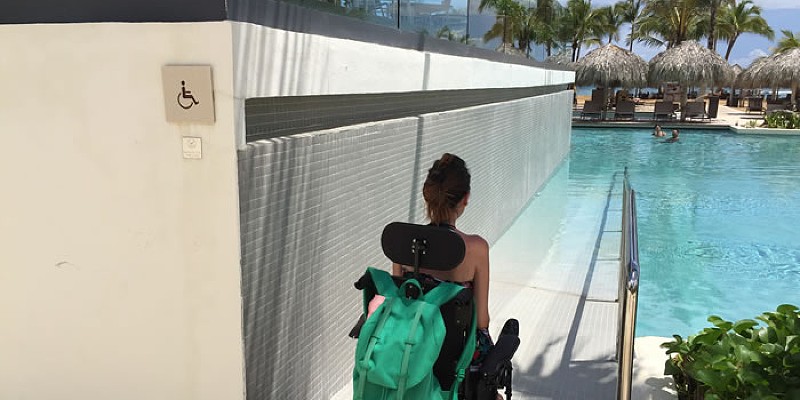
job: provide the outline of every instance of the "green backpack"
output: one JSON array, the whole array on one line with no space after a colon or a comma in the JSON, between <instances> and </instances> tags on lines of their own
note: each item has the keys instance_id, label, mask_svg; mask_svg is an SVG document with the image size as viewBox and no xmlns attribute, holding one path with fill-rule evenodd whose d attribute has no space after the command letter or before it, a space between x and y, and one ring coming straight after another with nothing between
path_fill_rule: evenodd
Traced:
<instances>
[{"instance_id":1,"label":"green backpack","mask_svg":"<svg viewBox=\"0 0 800 400\"><path fill-rule=\"evenodd\" d=\"M388 272L371 268L367 268L378 294L384 296L385 300L366 321L361 329L357 345L353 375L353 400L435 400L456 399L459 386L463 379L475 349L475 334L467 334L467 342L457 364L456 377L453 387L442 389L433 373L433 367L439 355L446 331L439 307L454 298L464 287L446 281L415 299L409 299L404 296L408 285L416 286L418 293L422 293L419 282L414 279L407 280L398 288ZM368 302L373 294L364 290L364 311L366 316ZM473 315L470 332L475 332L475 319Z\"/></svg>"}]
</instances>

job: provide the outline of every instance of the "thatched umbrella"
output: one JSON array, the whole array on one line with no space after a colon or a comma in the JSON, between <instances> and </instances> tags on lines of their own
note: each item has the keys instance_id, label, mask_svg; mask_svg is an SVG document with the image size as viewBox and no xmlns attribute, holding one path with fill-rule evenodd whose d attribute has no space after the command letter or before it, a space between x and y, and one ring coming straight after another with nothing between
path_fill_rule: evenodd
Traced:
<instances>
[{"instance_id":1,"label":"thatched umbrella","mask_svg":"<svg viewBox=\"0 0 800 400\"><path fill-rule=\"evenodd\" d=\"M510 43L503 43L498 46L495 50L504 54L517 56L526 57L527 59L527 55L521 50L515 47Z\"/></svg>"},{"instance_id":2,"label":"thatched umbrella","mask_svg":"<svg viewBox=\"0 0 800 400\"><path fill-rule=\"evenodd\" d=\"M577 85L586 86L594 85L602 86L604 92L610 87L637 87L646 85L646 81L648 66L646 61L636 54L612 44L607 44L591 51L575 63Z\"/></svg>"},{"instance_id":3,"label":"thatched umbrella","mask_svg":"<svg viewBox=\"0 0 800 400\"><path fill-rule=\"evenodd\" d=\"M561 65L574 68L576 63L572 62L572 57L571 52L564 51L559 53L549 56L544 59L544 63L549 64Z\"/></svg>"},{"instance_id":4,"label":"thatched umbrella","mask_svg":"<svg viewBox=\"0 0 800 400\"><path fill-rule=\"evenodd\" d=\"M760 87L770 86L773 84L766 80L766 75L761 73L761 69L773 61L773 56L764 56L756 59L752 62L750 66L740 73L736 78L736 84L745 87L753 88Z\"/></svg>"},{"instance_id":5,"label":"thatched umbrella","mask_svg":"<svg viewBox=\"0 0 800 400\"><path fill-rule=\"evenodd\" d=\"M738 83L738 78L744 70L738 63L733 65L729 65L728 79L722 83L726 86L730 87L730 91L728 101L728 105L735 104L731 102L736 98L736 90L740 87Z\"/></svg>"},{"instance_id":6,"label":"thatched umbrella","mask_svg":"<svg viewBox=\"0 0 800 400\"><path fill-rule=\"evenodd\" d=\"M794 108L798 87L800 84L800 48L793 48L773 55L769 57L769 61L761 65L757 73L762 76L765 81L772 84L772 87L791 87L792 92L791 97L792 108Z\"/></svg>"},{"instance_id":7,"label":"thatched umbrella","mask_svg":"<svg viewBox=\"0 0 800 400\"><path fill-rule=\"evenodd\" d=\"M728 78L724 83L732 86L736 86L737 80L744 70L739 64L735 64L729 67L729 72L727 78Z\"/></svg>"},{"instance_id":8,"label":"thatched umbrella","mask_svg":"<svg viewBox=\"0 0 800 400\"><path fill-rule=\"evenodd\" d=\"M648 63L639 56L629 51L612 44L608 44L591 51L576 63L576 84L586 86L590 85L633 87L644 86L647 82Z\"/></svg>"},{"instance_id":9,"label":"thatched umbrella","mask_svg":"<svg viewBox=\"0 0 800 400\"><path fill-rule=\"evenodd\" d=\"M651 83L656 84L669 81L678 82L684 89L681 95L681 107L684 108L686 103L686 92L685 88L689 86L712 85L716 83L723 83L731 79L732 72L723 58L714 51L706 48L695 41L684 41L679 44L660 53L650 60L648 77ZM686 115L682 113L682 120Z\"/></svg>"}]
</instances>

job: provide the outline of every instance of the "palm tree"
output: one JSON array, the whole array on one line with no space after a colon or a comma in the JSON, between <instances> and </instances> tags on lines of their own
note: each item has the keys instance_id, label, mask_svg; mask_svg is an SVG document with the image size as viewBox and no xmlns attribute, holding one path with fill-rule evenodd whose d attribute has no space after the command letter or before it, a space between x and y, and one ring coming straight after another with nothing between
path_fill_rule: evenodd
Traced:
<instances>
[{"instance_id":1,"label":"palm tree","mask_svg":"<svg viewBox=\"0 0 800 400\"><path fill-rule=\"evenodd\" d=\"M624 17L625 13L626 3L622 2L617 4L602 7L594 11L599 19L599 29L601 33L601 37L598 38L601 45L603 44L603 36L607 35L609 45L614 41L619 41L619 30L621 26L625 21Z\"/></svg>"},{"instance_id":2,"label":"palm tree","mask_svg":"<svg viewBox=\"0 0 800 400\"><path fill-rule=\"evenodd\" d=\"M502 37L503 46L513 43L513 23L512 19L520 14L520 12L523 8L520 4L513 0L481 0L478 10L482 12L487 8L493 8L496 12L496 23L484 36L484 42L497 37Z\"/></svg>"},{"instance_id":3,"label":"palm tree","mask_svg":"<svg viewBox=\"0 0 800 400\"><path fill-rule=\"evenodd\" d=\"M596 38L602 35L602 26L596 13L591 6L591 0L568 0L567 4L560 22L562 33L569 42L572 48L573 56L573 61L577 61L580 57L580 49L585 44L591 44L595 42L594 38Z\"/></svg>"},{"instance_id":4,"label":"palm tree","mask_svg":"<svg viewBox=\"0 0 800 400\"><path fill-rule=\"evenodd\" d=\"M532 21L532 35L531 40L535 43L544 45L547 57L551 56L553 48L558 47L558 29L557 22L560 18L563 8L559 2L555 0L537 0L535 8L532 12L533 16Z\"/></svg>"},{"instance_id":5,"label":"palm tree","mask_svg":"<svg viewBox=\"0 0 800 400\"><path fill-rule=\"evenodd\" d=\"M615 4L615 6L619 6L623 13L623 22L631 24L630 32L626 39L626 43L629 47L629 51L633 51L633 44L636 38L635 33L637 24L640 18L643 4L643 0L623 0Z\"/></svg>"},{"instance_id":6,"label":"palm tree","mask_svg":"<svg viewBox=\"0 0 800 400\"><path fill-rule=\"evenodd\" d=\"M795 48L800 48L800 31L796 36L792 31L788 30L781 30L784 37L779 40L777 46L774 50L774 53L779 53Z\"/></svg>"},{"instance_id":7,"label":"palm tree","mask_svg":"<svg viewBox=\"0 0 800 400\"><path fill-rule=\"evenodd\" d=\"M639 40L652 47L664 46L670 48L686 40L698 40L703 36L706 19L702 12L697 0L649 0L644 7L636 35Z\"/></svg>"},{"instance_id":8,"label":"palm tree","mask_svg":"<svg viewBox=\"0 0 800 400\"><path fill-rule=\"evenodd\" d=\"M719 38L727 41L727 46L724 59L729 60L732 49L739 37L744 33L752 33L763 36L771 40L774 40L774 32L761 15L761 8L753 4L752 0L744 0L737 4L735 3L723 9L722 13L718 22L719 34Z\"/></svg>"},{"instance_id":9,"label":"palm tree","mask_svg":"<svg viewBox=\"0 0 800 400\"><path fill-rule=\"evenodd\" d=\"M707 41L707 49L716 50L717 35L716 31L717 23L717 16L721 7L732 5L736 0L701 0L698 5L708 9Z\"/></svg>"}]
</instances>

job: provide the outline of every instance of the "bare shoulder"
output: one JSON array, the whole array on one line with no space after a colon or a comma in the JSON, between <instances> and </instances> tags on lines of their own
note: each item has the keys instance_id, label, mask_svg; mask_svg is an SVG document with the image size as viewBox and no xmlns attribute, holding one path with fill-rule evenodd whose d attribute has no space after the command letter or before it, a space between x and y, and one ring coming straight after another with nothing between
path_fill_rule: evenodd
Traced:
<instances>
[{"instance_id":1,"label":"bare shoulder","mask_svg":"<svg viewBox=\"0 0 800 400\"><path fill-rule=\"evenodd\" d=\"M463 237L467 248L478 253L488 253L489 247L487 241L479 235L476 234L472 235L468 234L464 234Z\"/></svg>"}]
</instances>

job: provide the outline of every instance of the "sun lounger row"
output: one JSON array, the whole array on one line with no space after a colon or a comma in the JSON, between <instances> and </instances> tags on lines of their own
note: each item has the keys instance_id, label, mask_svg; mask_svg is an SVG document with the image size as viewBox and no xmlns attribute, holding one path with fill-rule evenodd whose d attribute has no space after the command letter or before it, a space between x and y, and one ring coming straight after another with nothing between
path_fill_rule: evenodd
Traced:
<instances>
[{"instance_id":1,"label":"sun lounger row","mask_svg":"<svg viewBox=\"0 0 800 400\"><path fill-rule=\"evenodd\" d=\"M668 120L675 119L677 115L674 102L659 101L654 104L654 110L652 116L652 120ZM619 102L614 110L613 117L614 120L636 120L636 104L632 101L625 100ZM710 117L705 107L705 102L701 101L687 102L684 110L687 119L709 119ZM580 115L580 119L602 119L603 113L602 104L594 101L586 101Z\"/></svg>"}]
</instances>

